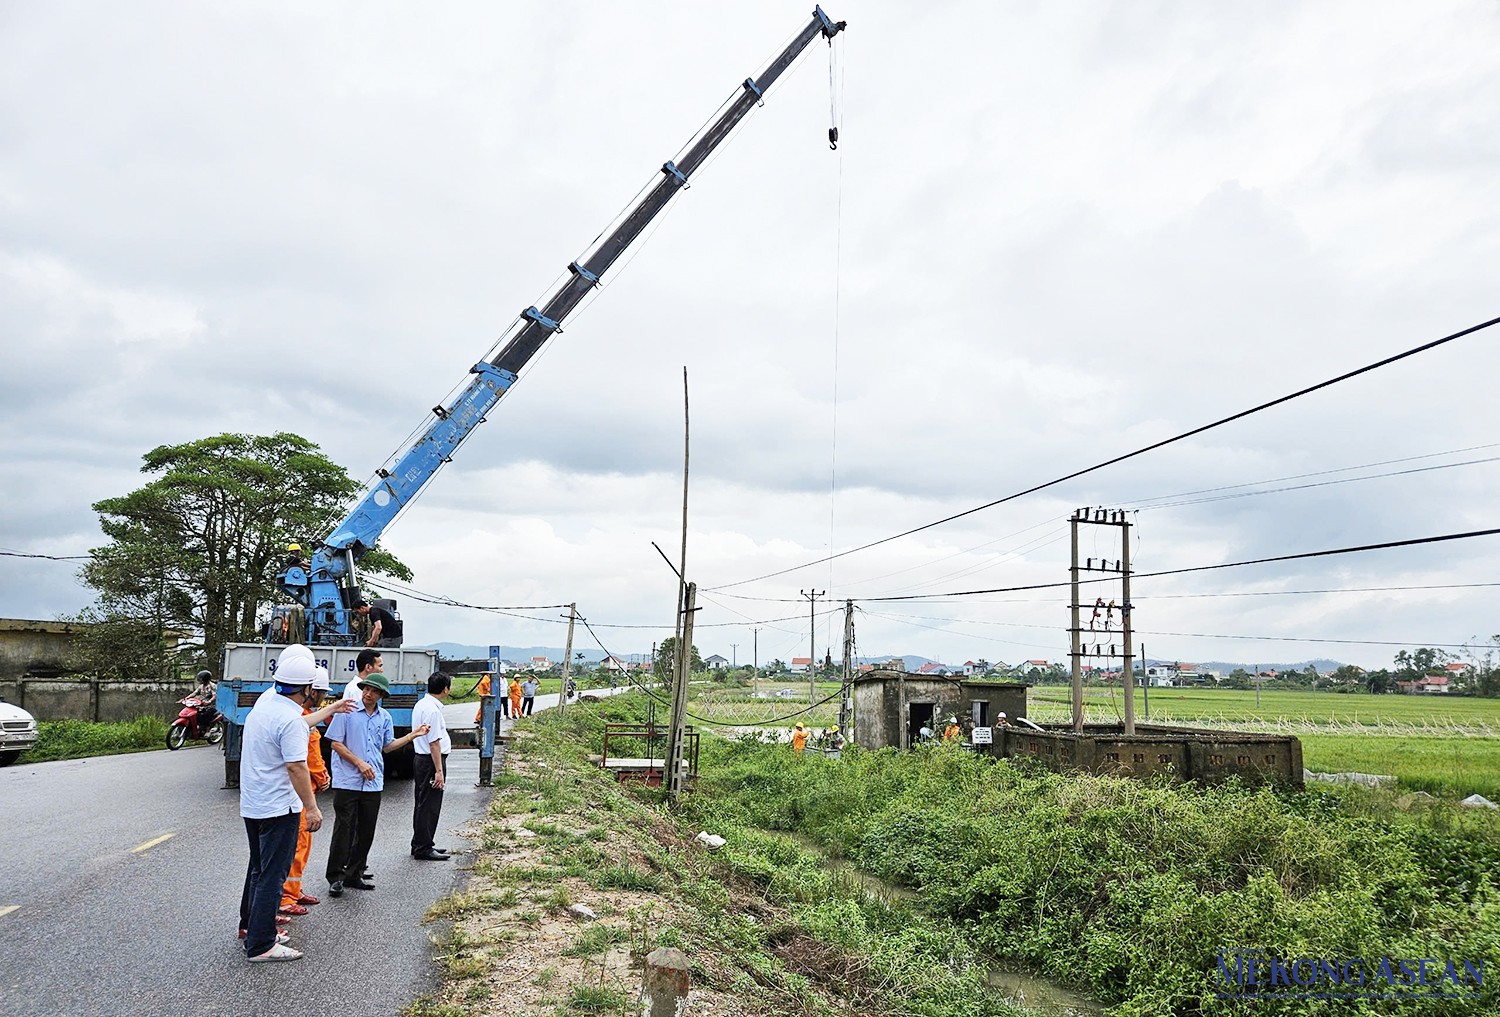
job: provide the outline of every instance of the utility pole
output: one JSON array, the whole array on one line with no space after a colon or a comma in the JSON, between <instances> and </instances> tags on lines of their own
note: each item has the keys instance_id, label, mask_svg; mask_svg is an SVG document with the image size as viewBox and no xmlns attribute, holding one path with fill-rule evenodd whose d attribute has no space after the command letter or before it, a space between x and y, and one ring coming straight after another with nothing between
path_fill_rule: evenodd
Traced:
<instances>
[{"instance_id":1,"label":"utility pole","mask_svg":"<svg viewBox=\"0 0 1500 1017\"><path fill-rule=\"evenodd\" d=\"M567 697L567 688L570 677L574 632L576 616L576 602L569 605L569 612L567 616L569 621L563 665L562 682L559 692L558 715L563 715Z\"/></svg>"},{"instance_id":2,"label":"utility pole","mask_svg":"<svg viewBox=\"0 0 1500 1017\"><path fill-rule=\"evenodd\" d=\"M843 670L843 686L840 707L838 727L841 734L848 738L850 721L853 672L854 629L853 618L854 611L852 599L846 599L844 635Z\"/></svg>"},{"instance_id":3,"label":"utility pole","mask_svg":"<svg viewBox=\"0 0 1500 1017\"><path fill-rule=\"evenodd\" d=\"M1082 647L1080 609L1079 550L1079 513L1075 512L1071 520L1071 620L1070 635L1072 726L1074 732L1082 732L1084 718L1082 674Z\"/></svg>"},{"instance_id":4,"label":"utility pole","mask_svg":"<svg viewBox=\"0 0 1500 1017\"><path fill-rule=\"evenodd\" d=\"M753 629L753 692L757 699L759 695L758 682L758 627Z\"/></svg>"},{"instance_id":5,"label":"utility pole","mask_svg":"<svg viewBox=\"0 0 1500 1017\"><path fill-rule=\"evenodd\" d=\"M1130 563L1130 526L1123 511L1119 513L1121 529L1122 553L1120 564L1122 584L1121 621L1123 632L1123 674L1126 680L1126 690L1124 704L1124 735L1135 735L1135 689L1133 677L1131 590L1130 585L1131 568Z\"/></svg>"},{"instance_id":6,"label":"utility pole","mask_svg":"<svg viewBox=\"0 0 1500 1017\"><path fill-rule=\"evenodd\" d=\"M1124 510L1097 508L1076 510L1070 519L1072 551L1070 572L1072 596L1071 611L1073 702L1073 729L1080 732L1083 727L1082 659L1085 654L1110 662L1118 658L1122 663L1121 674L1124 684L1123 734L1135 734L1135 706L1132 639L1133 630L1132 605L1130 598L1130 525ZM1102 596L1096 598L1087 633L1096 640L1091 652L1083 643L1084 632L1080 619L1080 572L1097 572L1119 576L1122 584L1119 603L1122 641L1121 652L1117 654L1113 636L1113 616L1116 602L1113 598L1106 605ZM1112 563L1107 559L1088 558L1081 568L1078 559L1079 524L1110 526L1120 528L1122 545L1121 558ZM1097 627L1101 609L1105 612L1102 633ZM1110 640L1107 653L1099 640L1102 636Z\"/></svg>"},{"instance_id":7,"label":"utility pole","mask_svg":"<svg viewBox=\"0 0 1500 1017\"><path fill-rule=\"evenodd\" d=\"M806 590L798 592L810 601L810 634L808 666L809 680L809 705L815 702L815 687L816 665L815 642L815 604L818 597L826 595L826 591L815 591Z\"/></svg>"},{"instance_id":8,"label":"utility pole","mask_svg":"<svg viewBox=\"0 0 1500 1017\"><path fill-rule=\"evenodd\" d=\"M669 738L665 763L665 786L669 795L674 798L680 795L682 788L682 768L688 679L691 672L691 653L679 650L676 659ZM683 645L691 646L697 587L694 582L686 585L684 600L684 615L678 626L683 635Z\"/></svg>"},{"instance_id":9,"label":"utility pole","mask_svg":"<svg viewBox=\"0 0 1500 1017\"><path fill-rule=\"evenodd\" d=\"M731 643L732 652L731 665L731 670L737 668L737 643Z\"/></svg>"}]
</instances>

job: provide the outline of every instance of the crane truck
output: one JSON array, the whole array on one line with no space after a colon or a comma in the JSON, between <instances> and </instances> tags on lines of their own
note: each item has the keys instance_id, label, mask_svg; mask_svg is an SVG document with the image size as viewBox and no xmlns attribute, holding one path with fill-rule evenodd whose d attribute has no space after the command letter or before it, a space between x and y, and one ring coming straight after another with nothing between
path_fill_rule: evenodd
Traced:
<instances>
[{"instance_id":1,"label":"crane truck","mask_svg":"<svg viewBox=\"0 0 1500 1017\"><path fill-rule=\"evenodd\" d=\"M355 610L362 600L357 565L398 515L412 501L516 382L521 370L564 324L572 313L742 120L763 101L767 92L814 40L824 38L830 45L847 23L833 21L817 6L810 20L758 76L746 79L715 119L693 137L678 158L663 163L659 178L613 228L570 265L564 283L539 307L526 307L497 345L499 353L470 367L470 377L450 403L435 405L415 441L381 467L344 517L316 547L309 561L291 560L276 576L277 587L291 602L276 608L268 632L280 634L278 644L300 641L310 646L336 683L353 677L357 647ZM256 698L273 681L275 661L282 647L269 641L231 644L225 648L217 706L229 723L226 741L226 786L237 786L242 727ZM406 649L396 640L382 640L381 654L393 694L385 700L399 733L410 727L410 713L436 663L436 651ZM409 751L390 768L396 773L409 772ZM837 143L836 127L829 129L830 146Z\"/></svg>"}]
</instances>

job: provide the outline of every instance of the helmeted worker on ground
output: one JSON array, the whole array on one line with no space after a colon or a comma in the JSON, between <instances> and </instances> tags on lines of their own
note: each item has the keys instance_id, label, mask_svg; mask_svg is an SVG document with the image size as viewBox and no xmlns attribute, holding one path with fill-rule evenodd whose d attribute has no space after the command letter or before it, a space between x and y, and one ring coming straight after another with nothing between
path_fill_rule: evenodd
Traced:
<instances>
[{"instance_id":1,"label":"helmeted worker on ground","mask_svg":"<svg viewBox=\"0 0 1500 1017\"><path fill-rule=\"evenodd\" d=\"M490 673L485 673L475 687L475 691L477 695L482 696L491 694L492 684L492 677ZM482 710L482 701L476 710L475 725L479 726L482 722L483 709Z\"/></svg>"},{"instance_id":2,"label":"helmeted worker on ground","mask_svg":"<svg viewBox=\"0 0 1500 1017\"><path fill-rule=\"evenodd\" d=\"M942 737L944 741L950 741L959 740L962 734L962 730L959 724L956 716L951 716L946 727L944 729Z\"/></svg>"},{"instance_id":3,"label":"helmeted worker on ground","mask_svg":"<svg viewBox=\"0 0 1500 1017\"><path fill-rule=\"evenodd\" d=\"M997 715L996 722L996 726L1006 727L1010 726L1010 723L1006 713L1004 711L1000 711Z\"/></svg>"},{"instance_id":4,"label":"helmeted worker on ground","mask_svg":"<svg viewBox=\"0 0 1500 1017\"><path fill-rule=\"evenodd\" d=\"M510 715L514 718L520 717L523 696L522 687L517 677L513 674L508 690L510 709Z\"/></svg>"},{"instance_id":5,"label":"helmeted worker on ground","mask_svg":"<svg viewBox=\"0 0 1500 1017\"><path fill-rule=\"evenodd\" d=\"M302 878L310 853L313 833L307 829L305 812L299 830L295 854L284 885L279 913L288 916L308 915L308 907L321 903L319 898L303 892ZM326 790L332 783L321 750L321 734L315 725L309 728L307 765L314 792ZM321 666L315 666L314 678L303 711L305 716L315 713L330 689L330 681L327 669Z\"/></svg>"},{"instance_id":6,"label":"helmeted worker on ground","mask_svg":"<svg viewBox=\"0 0 1500 1017\"><path fill-rule=\"evenodd\" d=\"M803 724L799 722L795 726L792 737L792 749L795 754L801 754L804 752L808 738L808 733Z\"/></svg>"},{"instance_id":7,"label":"helmeted worker on ground","mask_svg":"<svg viewBox=\"0 0 1500 1017\"><path fill-rule=\"evenodd\" d=\"M311 651L299 644L288 647L278 658L274 684L256 702L245 722L241 763L240 808L249 843L249 861L242 894L239 926L247 957L252 962L300 960L301 952L286 946L276 928L277 908L295 850L299 827L304 820L311 831L319 829L323 818L317 807L306 761L308 743L303 711L316 670Z\"/></svg>"}]
</instances>

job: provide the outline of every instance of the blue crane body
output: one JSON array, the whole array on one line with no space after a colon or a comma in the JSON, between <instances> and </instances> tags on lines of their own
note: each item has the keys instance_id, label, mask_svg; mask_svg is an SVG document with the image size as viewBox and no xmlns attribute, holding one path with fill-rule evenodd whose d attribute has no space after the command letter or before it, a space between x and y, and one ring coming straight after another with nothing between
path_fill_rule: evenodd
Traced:
<instances>
[{"instance_id":1,"label":"blue crane body","mask_svg":"<svg viewBox=\"0 0 1500 1017\"><path fill-rule=\"evenodd\" d=\"M507 342L493 358L473 365L470 380L448 406L436 406L422 435L387 468L382 468L347 515L317 547L307 564L291 563L277 576L278 587L301 609L294 631L310 644L334 646L354 643L353 609L360 596L356 563L375 545L386 528L417 495L513 385L520 371L562 325L600 280L751 110L762 103L766 92L816 37L831 41L845 26L815 8L811 20L757 78L748 78L717 119L697 135L680 158L663 164L661 177L608 235L594 245L586 256L568 265L569 277L540 309L532 305L519 315ZM830 129L830 144L836 142L836 129Z\"/></svg>"}]
</instances>

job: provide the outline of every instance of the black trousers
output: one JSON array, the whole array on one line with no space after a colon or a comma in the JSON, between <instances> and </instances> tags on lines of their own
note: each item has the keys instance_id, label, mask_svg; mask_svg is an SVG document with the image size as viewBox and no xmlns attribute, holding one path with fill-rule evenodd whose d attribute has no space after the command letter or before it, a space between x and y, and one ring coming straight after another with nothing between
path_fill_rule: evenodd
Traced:
<instances>
[{"instance_id":1,"label":"black trousers","mask_svg":"<svg viewBox=\"0 0 1500 1017\"><path fill-rule=\"evenodd\" d=\"M374 840L381 800L381 792L334 789L335 823L325 875L329 882L350 880L361 876L367 865L368 855Z\"/></svg>"},{"instance_id":2,"label":"black trousers","mask_svg":"<svg viewBox=\"0 0 1500 1017\"><path fill-rule=\"evenodd\" d=\"M413 765L414 798L413 834L410 849L414 855L433 848L445 791L432 785L436 772L430 753L417 753ZM442 758L443 771L446 775L446 754Z\"/></svg>"},{"instance_id":3,"label":"black trousers","mask_svg":"<svg viewBox=\"0 0 1500 1017\"><path fill-rule=\"evenodd\" d=\"M534 697L530 696L523 696L522 703L522 715L527 716L532 715L534 706Z\"/></svg>"}]
</instances>

